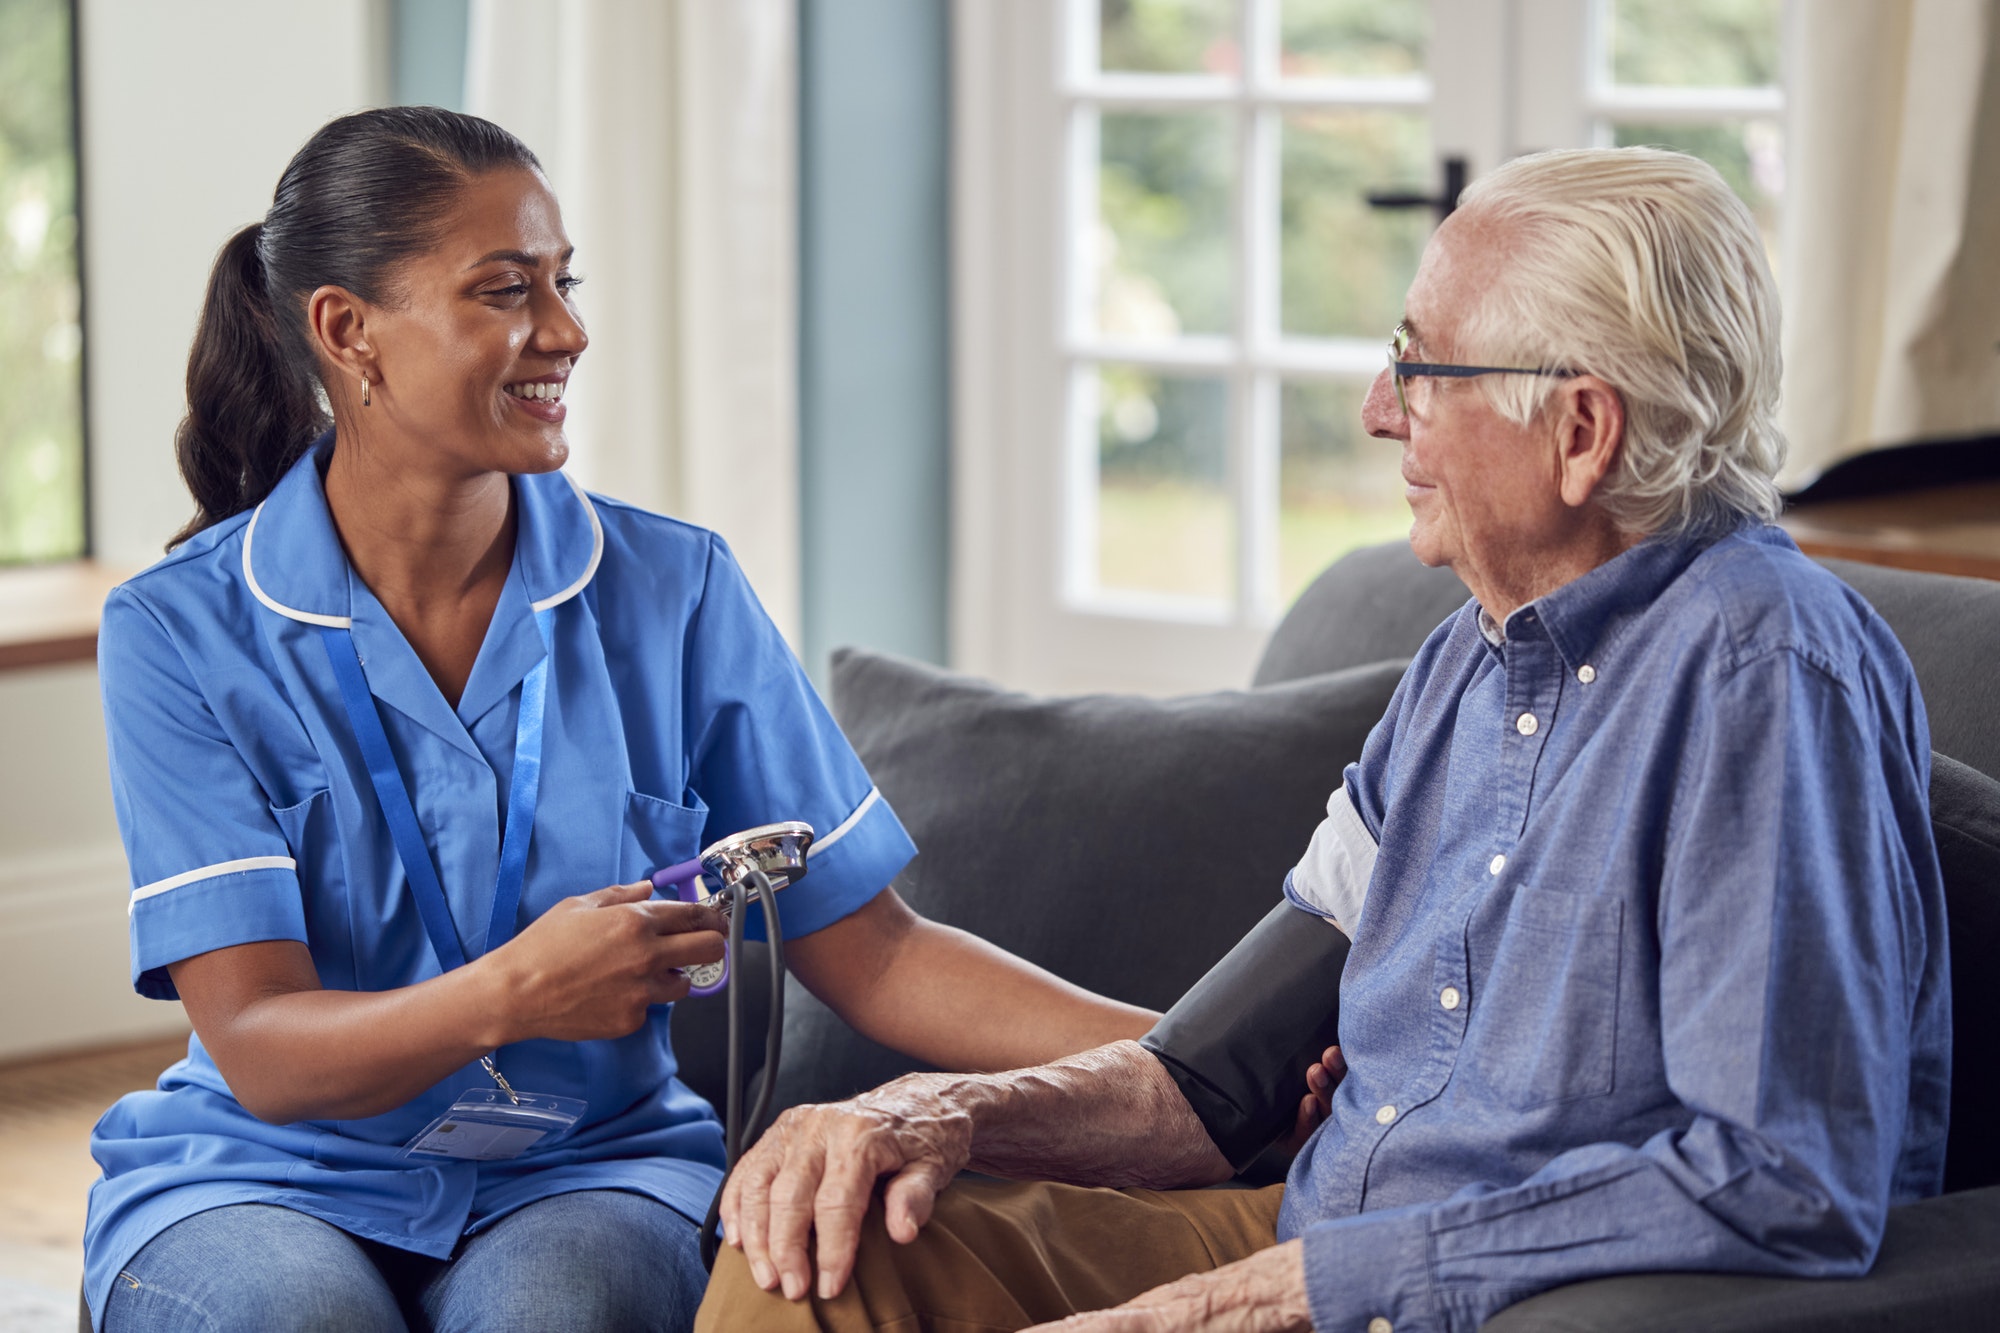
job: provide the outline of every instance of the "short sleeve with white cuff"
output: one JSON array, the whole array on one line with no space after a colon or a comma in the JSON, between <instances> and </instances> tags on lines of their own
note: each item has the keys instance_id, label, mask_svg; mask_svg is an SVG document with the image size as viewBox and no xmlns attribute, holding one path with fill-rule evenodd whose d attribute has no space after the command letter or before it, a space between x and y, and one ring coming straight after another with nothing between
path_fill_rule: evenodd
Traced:
<instances>
[{"instance_id":1,"label":"short sleeve with white cuff","mask_svg":"<svg viewBox=\"0 0 2000 1333\"><path fill-rule=\"evenodd\" d=\"M1342 787L1335 789L1328 801L1327 816L1316 830L1301 861L1285 879L1285 896L1296 906L1321 916L1351 937L1355 938L1378 851L1377 843Z\"/></svg>"}]
</instances>

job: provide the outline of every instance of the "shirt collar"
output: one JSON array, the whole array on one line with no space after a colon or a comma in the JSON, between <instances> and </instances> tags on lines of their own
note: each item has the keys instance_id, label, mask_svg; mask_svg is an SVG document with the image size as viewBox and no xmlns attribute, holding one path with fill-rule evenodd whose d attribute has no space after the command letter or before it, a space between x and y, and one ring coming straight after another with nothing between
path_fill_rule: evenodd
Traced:
<instances>
[{"instance_id":1,"label":"shirt collar","mask_svg":"<svg viewBox=\"0 0 2000 1333\"><path fill-rule=\"evenodd\" d=\"M1589 661L1615 623L1653 603L1715 539L1711 538L1648 538L1577 578L1514 610L1501 630L1505 638L1515 638L1527 626L1539 621L1565 663L1574 668ZM1492 621L1480 610L1482 629Z\"/></svg>"},{"instance_id":2,"label":"shirt collar","mask_svg":"<svg viewBox=\"0 0 2000 1333\"><path fill-rule=\"evenodd\" d=\"M355 611L350 591L348 563L327 507L320 467L334 445L330 430L318 438L254 512L245 530L242 559L245 582L258 601L274 613L311 625L350 628ZM532 611L546 610L573 597L589 583L601 560L605 538L593 502L566 473L516 475L513 480L518 519L513 571Z\"/></svg>"}]
</instances>

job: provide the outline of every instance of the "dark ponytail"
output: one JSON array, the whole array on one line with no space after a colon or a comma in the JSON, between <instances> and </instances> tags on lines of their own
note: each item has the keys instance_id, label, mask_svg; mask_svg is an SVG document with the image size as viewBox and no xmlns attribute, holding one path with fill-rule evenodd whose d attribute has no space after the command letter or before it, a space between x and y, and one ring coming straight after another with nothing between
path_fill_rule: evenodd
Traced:
<instances>
[{"instance_id":1,"label":"dark ponytail","mask_svg":"<svg viewBox=\"0 0 2000 1333\"><path fill-rule=\"evenodd\" d=\"M490 121L432 107L395 107L338 118L318 131L287 165L265 220L238 231L223 247L211 275L187 370L188 411L175 434L179 469L197 505L193 519L169 544L169 550L210 525L259 504L329 422L319 365L306 323L306 300L321 285L338 285L367 301L381 302L391 290L396 267L437 243L460 193L474 178L499 168L540 169L537 159L518 139Z\"/></svg>"},{"instance_id":2,"label":"dark ponytail","mask_svg":"<svg viewBox=\"0 0 2000 1333\"><path fill-rule=\"evenodd\" d=\"M211 524L254 505L267 495L325 424L312 381L290 362L266 290L258 245L263 223L241 229L225 244L211 275L186 374L188 413L177 430L175 444L181 475L197 503L196 517L169 542L170 549Z\"/></svg>"}]
</instances>

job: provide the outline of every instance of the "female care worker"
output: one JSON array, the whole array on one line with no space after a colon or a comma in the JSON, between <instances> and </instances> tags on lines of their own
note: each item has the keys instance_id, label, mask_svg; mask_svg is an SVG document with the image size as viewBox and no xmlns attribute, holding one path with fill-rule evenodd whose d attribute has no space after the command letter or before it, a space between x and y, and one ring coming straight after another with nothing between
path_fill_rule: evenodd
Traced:
<instances>
[{"instance_id":1,"label":"female care worker","mask_svg":"<svg viewBox=\"0 0 2000 1333\"><path fill-rule=\"evenodd\" d=\"M652 900L645 877L744 827L800 819L817 831L807 876L780 899L792 970L862 1033L945 1068L1014 1068L1145 1031L1152 1015L1089 995L965 935L916 918L886 886L914 850L715 534L585 493L564 476L563 390L587 345L560 211L531 152L494 124L437 109L399 108L351 115L323 127L286 167L265 220L234 235L218 257L192 354L178 460L199 508L168 557L110 595L99 640L113 788L133 878L130 924L134 985L145 996L182 999L196 1029L187 1058L99 1121L86 1245L86 1297L103 1330L671 1329L688 1325L703 1286L696 1227L721 1179L722 1136L711 1108L678 1081L663 1008L689 988L678 969L722 957L721 918L709 908ZM560 1121L501 1123L468 1149L435 1127L456 1102L504 1101L503 1084Z\"/></svg>"}]
</instances>

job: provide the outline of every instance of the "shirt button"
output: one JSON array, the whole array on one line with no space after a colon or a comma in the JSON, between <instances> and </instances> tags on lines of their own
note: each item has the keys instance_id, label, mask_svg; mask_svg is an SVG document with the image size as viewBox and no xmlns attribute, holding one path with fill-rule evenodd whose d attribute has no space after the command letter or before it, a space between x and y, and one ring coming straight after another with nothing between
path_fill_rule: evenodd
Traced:
<instances>
[{"instance_id":1,"label":"shirt button","mask_svg":"<svg viewBox=\"0 0 2000 1333\"><path fill-rule=\"evenodd\" d=\"M1371 1319L1367 1326L1367 1333L1394 1333L1391 1321L1384 1317L1378 1316Z\"/></svg>"},{"instance_id":2,"label":"shirt button","mask_svg":"<svg viewBox=\"0 0 2000 1333\"><path fill-rule=\"evenodd\" d=\"M1533 736L1538 729L1538 721L1532 713L1523 713L1518 717L1515 725L1518 732L1523 736Z\"/></svg>"},{"instance_id":3,"label":"shirt button","mask_svg":"<svg viewBox=\"0 0 2000 1333\"><path fill-rule=\"evenodd\" d=\"M1397 1110L1394 1105L1382 1105L1375 1114L1375 1118L1378 1124L1386 1125L1390 1123L1396 1118Z\"/></svg>"},{"instance_id":4,"label":"shirt button","mask_svg":"<svg viewBox=\"0 0 2000 1333\"><path fill-rule=\"evenodd\" d=\"M1460 991L1456 987L1446 986L1440 993L1439 1001L1442 1008L1448 1011L1455 1010L1459 1007L1462 997Z\"/></svg>"},{"instance_id":5,"label":"shirt button","mask_svg":"<svg viewBox=\"0 0 2000 1333\"><path fill-rule=\"evenodd\" d=\"M1489 875L1497 876L1504 870L1506 863L1506 857L1502 854L1495 854L1489 862Z\"/></svg>"},{"instance_id":6,"label":"shirt button","mask_svg":"<svg viewBox=\"0 0 2000 1333\"><path fill-rule=\"evenodd\" d=\"M1577 679L1582 683L1587 684L1591 683L1596 679L1597 673L1593 666L1586 664L1580 667L1577 672Z\"/></svg>"}]
</instances>

